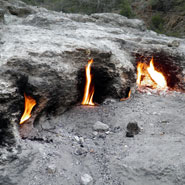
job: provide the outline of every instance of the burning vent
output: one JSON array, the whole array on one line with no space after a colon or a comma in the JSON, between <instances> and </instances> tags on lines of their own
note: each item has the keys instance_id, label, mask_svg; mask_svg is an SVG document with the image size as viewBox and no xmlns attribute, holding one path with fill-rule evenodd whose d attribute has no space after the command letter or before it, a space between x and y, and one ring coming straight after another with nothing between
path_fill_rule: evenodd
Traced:
<instances>
[{"instance_id":1,"label":"burning vent","mask_svg":"<svg viewBox=\"0 0 185 185\"><path fill-rule=\"evenodd\" d=\"M31 112L33 108L36 104L36 102L32 97L28 96L25 94L24 93L25 101L25 105L24 112L21 118L20 123L21 124L22 124L26 121L31 117Z\"/></svg>"},{"instance_id":2,"label":"burning vent","mask_svg":"<svg viewBox=\"0 0 185 185\"><path fill-rule=\"evenodd\" d=\"M80 101L82 105L89 105L93 106L94 105L103 103L106 98L112 98L121 99L119 98L125 97L125 93L127 98L130 89L129 88L128 92L125 92L126 87L121 84L122 83L120 75L113 64L109 65L109 61L102 61L102 60L98 58L94 58L94 59L89 60L87 66L79 70L78 75L78 85L79 103Z\"/></svg>"},{"instance_id":3,"label":"burning vent","mask_svg":"<svg viewBox=\"0 0 185 185\"><path fill-rule=\"evenodd\" d=\"M154 63L153 56L149 64L144 63L140 62L138 62L137 67L137 83L138 87L149 87L153 89L166 90L167 88L167 82L165 78L165 77L162 72L157 71L154 66Z\"/></svg>"},{"instance_id":4,"label":"burning vent","mask_svg":"<svg viewBox=\"0 0 185 185\"><path fill-rule=\"evenodd\" d=\"M181 59L173 56L170 56L164 52L160 52L158 53L146 54L145 53L146 57L142 56L144 55L136 54L137 68L137 82L138 90L145 91L146 89L149 90L149 89L163 91L169 90L170 91L183 91L184 93L183 85L180 84L183 82L183 75L182 70L183 70L180 64Z\"/></svg>"}]
</instances>

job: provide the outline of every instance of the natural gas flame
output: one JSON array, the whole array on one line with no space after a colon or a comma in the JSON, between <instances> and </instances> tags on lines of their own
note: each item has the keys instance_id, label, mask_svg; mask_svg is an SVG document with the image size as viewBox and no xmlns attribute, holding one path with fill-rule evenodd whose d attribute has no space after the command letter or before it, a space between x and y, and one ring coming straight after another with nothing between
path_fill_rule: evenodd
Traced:
<instances>
[{"instance_id":1,"label":"natural gas flame","mask_svg":"<svg viewBox=\"0 0 185 185\"><path fill-rule=\"evenodd\" d=\"M92 78L91 71L91 64L93 63L93 59L92 59L88 61L88 64L85 69L86 77L86 82L84 92L84 96L81 104L84 105L96 105L93 102L94 88L93 86L90 90Z\"/></svg>"},{"instance_id":2,"label":"natural gas flame","mask_svg":"<svg viewBox=\"0 0 185 185\"><path fill-rule=\"evenodd\" d=\"M124 101L129 99L131 96L131 89L128 94L128 97L124 98L121 98L120 101Z\"/></svg>"},{"instance_id":3,"label":"natural gas flame","mask_svg":"<svg viewBox=\"0 0 185 185\"><path fill-rule=\"evenodd\" d=\"M153 80L162 88L164 89L167 88L167 83L165 78L162 73L157 71L154 69L153 58L152 58L150 62L150 67L147 68L148 72Z\"/></svg>"},{"instance_id":4,"label":"natural gas flame","mask_svg":"<svg viewBox=\"0 0 185 185\"><path fill-rule=\"evenodd\" d=\"M31 97L26 95L27 94L24 94L25 100L25 109L20 121L20 124L22 124L31 117L31 112L34 106L36 105L36 101Z\"/></svg>"},{"instance_id":5,"label":"natural gas flame","mask_svg":"<svg viewBox=\"0 0 185 185\"><path fill-rule=\"evenodd\" d=\"M128 94L128 98L130 98L131 94L131 89Z\"/></svg>"},{"instance_id":6,"label":"natural gas flame","mask_svg":"<svg viewBox=\"0 0 185 185\"><path fill-rule=\"evenodd\" d=\"M146 63L142 63L140 61L137 66L137 82L138 86L145 86L153 88L157 88L161 90L165 90L167 87L167 82L164 76L161 72L156 71L154 66L153 57L152 58L149 65L147 65Z\"/></svg>"}]
</instances>

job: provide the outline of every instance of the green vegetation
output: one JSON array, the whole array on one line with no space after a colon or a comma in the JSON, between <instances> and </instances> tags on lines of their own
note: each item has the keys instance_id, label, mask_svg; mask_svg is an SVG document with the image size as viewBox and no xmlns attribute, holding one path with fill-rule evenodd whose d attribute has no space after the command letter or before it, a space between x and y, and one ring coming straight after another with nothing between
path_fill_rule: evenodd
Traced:
<instances>
[{"instance_id":1,"label":"green vegetation","mask_svg":"<svg viewBox=\"0 0 185 185\"><path fill-rule=\"evenodd\" d=\"M155 14L157 15L152 16L151 21L151 29L159 33L163 33L164 31L163 24L164 26L164 21L161 15L159 14Z\"/></svg>"},{"instance_id":2,"label":"green vegetation","mask_svg":"<svg viewBox=\"0 0 185 185\"><path fill-rule=\"evenodd\" d=\"M166 33L167 36L179 37L180 39L181 35L179 32L175 31L171 32L173 31Z\"/></svg>"},{"instance_id":3,"label":"green vegetation","mask_svg":"<svg viewBox=\"0 0 185 185\"><path fill-rule=\"evenodd\" d=\"M149 3L149 4L153 10L161 11L163 12L174 11L178 9L180 10L178 11L185 11L185 1L183 0L150 0Z\"/></svg>"},{"instance_id":4,"label":"green vegetation","mask_svg":"<svg viewBox=\"0 0 185 185\"><path fill-rule=\"evenodd\" d=\"M121 11L120 9L120 14L129 18L135 17L134 16L134 15L129 2L127 1L129 0L122 0L121 5L120 3L120 7Z\"/></svg>"},{"instance_id":5,"label":"green vegetation","mask_svg":"<svg viewBox=\"0 0 185 185\"><path fill-rule=\"evenodd\" d=\"M107 12L118 13L129 18L135 17L144 20L148 27L149 28L157 32L173 36L185 36L185 17L184 19L185 13L185 0L21 0L27 3L32 5L41 6L51 10L60 11L67 13L79 13L83 14L102 13Z\"/></svg>"},{"instance_id":6,"label":"green vegetation","mask_svg":"<svg viewBox=\"0 0 185 185\"><path fill-rule=\"evenodd\" d=\"M125 16L129 18L133 17L133 12L129 2L129 0L22 0L25 2L29 4L36 5L40 5L46 8L57 11L62 11L66 13L77 13L88 14L106 12L120 12L120 14Z\"/></svg>"}]
</instances>

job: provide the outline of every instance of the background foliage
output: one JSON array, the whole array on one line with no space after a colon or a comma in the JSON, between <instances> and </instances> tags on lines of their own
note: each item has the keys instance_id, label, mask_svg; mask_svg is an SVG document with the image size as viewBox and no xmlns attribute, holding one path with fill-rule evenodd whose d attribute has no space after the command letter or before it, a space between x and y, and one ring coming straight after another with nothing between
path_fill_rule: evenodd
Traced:
<instances>
[{"instance_id":1,"label":"background foliage","mask_svg":"<svg viewBox=\"0 0 185 185\"><path fill-rule=\"evenodd\" d=\"M118 13L129 18L138 18L144 20L149 29L151 29L159 33L163 33L169 35L180 37L185 37L185 0L22 0L25 2L32 5L38 6L42 6L48 9L58 11L62 11L66 13L76 13L89 14L96 13L109 12Z\"/></svg>"}]
</instances>

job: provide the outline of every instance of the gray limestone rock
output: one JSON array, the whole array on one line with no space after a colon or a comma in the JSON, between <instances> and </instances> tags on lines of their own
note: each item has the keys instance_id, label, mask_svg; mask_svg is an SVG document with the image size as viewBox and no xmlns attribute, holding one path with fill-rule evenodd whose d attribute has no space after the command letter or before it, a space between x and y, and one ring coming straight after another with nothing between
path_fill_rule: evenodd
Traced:
<instances>
[{"instance_id":1,"label":"gray limestone rock","mask_svg":"<svg viewBox=\"0 0 185 185\"><path fill-rule=\"evenodd\" d=\"M93 178L88 174L83 174L81 177L81 185L92 185L93 183Z\"/></svg>"},{"instance_id":2,"label":"gray limestone rock","mask_svg":"<svg viewBox=\"0 0 185 185\"><path fill-rule=\"evenodd\" d=\"M93 126L93 130L96 131L105 132L109 130L109 126L108 125L103 123L99 121L97 121Z\"/></svg>"}]
</instances>

